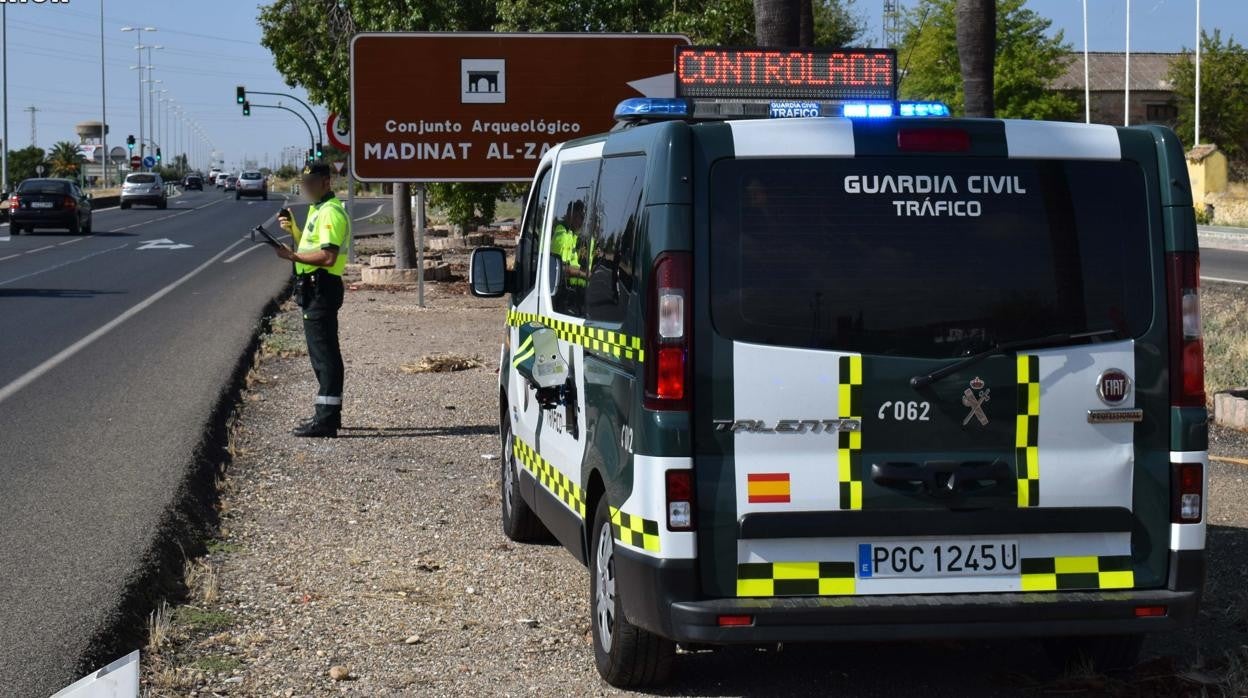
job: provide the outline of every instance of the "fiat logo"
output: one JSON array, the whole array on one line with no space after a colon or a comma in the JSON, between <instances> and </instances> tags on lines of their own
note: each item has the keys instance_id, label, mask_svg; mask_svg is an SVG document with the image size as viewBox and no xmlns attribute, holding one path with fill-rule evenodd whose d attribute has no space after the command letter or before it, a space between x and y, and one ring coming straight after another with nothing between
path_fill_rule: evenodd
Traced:
<instances>
[{"instance_id":1,"label":"fiat logo","mask_svg":"<svg viewBox=\"0 0 1248 698\"><path fill-rule=\"evenodd\" d=\"M1102 372L1098 378L1096 388L1099 399L1107 405L1114 406L1118 405L1125 401L1130 393L1132 385L1130 377L1121 369L1111 368Z\"/></svg>"}]
</instances>

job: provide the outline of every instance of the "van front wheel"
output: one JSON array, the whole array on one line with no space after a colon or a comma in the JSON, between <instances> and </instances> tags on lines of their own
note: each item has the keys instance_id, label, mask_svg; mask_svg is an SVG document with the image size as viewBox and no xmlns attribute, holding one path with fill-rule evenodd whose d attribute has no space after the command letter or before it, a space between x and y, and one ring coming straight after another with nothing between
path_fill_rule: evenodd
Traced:
<instances>
[{"instance_id":1,"label":"van front wheel","mask_svg":"<svg viewBox=\"0 0 1248 698\"><path fill-rule=\"evenodd\" d=\"M633 625L624 616L615 571L615 543L605 495L599 501L594 518L590 565L591 581L590 603L591 609L591 631L597 668L603 679L613 686L621 688L638 688L662 685L670 676L675 655L675 645L672 641Z\"/></svg>"},{"instance_id":2,"label":"van front wheel","mask_svg":"<svg viewBox=\"0 0 1248 698\"><path fill-rule=\"evenodd\" d=\"M504 419L502 437L503 452L500 459L501 463L500 475L502 527L505 535L512 541L524 543L541 542L550 540L550 534L544 525L521 496L519 485L519 470L515 455L514 440L510 423Z\"/></svg>"}]
</instances>

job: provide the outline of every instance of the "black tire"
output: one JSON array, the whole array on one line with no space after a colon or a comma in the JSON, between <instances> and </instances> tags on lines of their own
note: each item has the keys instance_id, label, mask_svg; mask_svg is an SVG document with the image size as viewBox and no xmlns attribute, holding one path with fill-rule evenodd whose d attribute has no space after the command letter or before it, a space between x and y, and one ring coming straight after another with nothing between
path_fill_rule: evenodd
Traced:
<instances>
[{"instance_id":1,"label":"black tire","mask_svg":"<svg viewBox=\"0 0 1248 698\"><path fill-rule=\"evenodd\" d=\"M236 201L241 199L241 195L236 193L235 199Z\"/></svg>"},{"instance_id":2,"label":"black tire","mask_svg":"<svg viewBox=\"0 0 1248 698\"><path fill-rule=\"evenodd\" d=\"M616 544L609 520L607 498L603 496L596 507L590 541L590 598L591 628L596 666L601 677L612 686L629 689L660 686L668 680L672 671L676 650L675 642L628 623L622 611L621 595L624 591L616 586L614 570L614 549ZM599 595L609 592L613 598L606 599L602 609L599 608ZM600 558L605 554L610 555L600 568Z\"/></svg>"},{"instance_id":3,"label":"black tire","mask_svg":"<svg viewBox=\"0 0 1248 698\"><path fill-rule=\"evenodd\" d=\"M167 200L162 199L157 205L157 209L163 210L167 209Z\"/></svg>"},{"instance_id":4,"label":"black tire","mask_svg":"<svg viewBox=\"0 0 1248 698\"><path fill-rule=\"evenodd\" d=\"M91 235L93 231L93 220L91 216L88 216L86 223L81 229L81 233L85 235Z\"/></svg>"},{"instance_id":5,"label":"black tire","mask_svg":"<svg viewBox=\"0 0 1248 698\"><path fill-rule=\"evenodd\" d=\"M502 426L502 440L503 452L500 458L500 486L501 500L500 507L503 532L512 541L523 543L545 542L552 536L521 495L519 487L519 465L516 461L512 444L511 424L505 420Z\"/></svg>"},{"instance_id":6,"label":"black tire","mask_svg":"<svg viewBox=\"0 0 1248 698\"><path fill-rule=\"evenodd\" d=\"M262 200L266 201L268 200L268 196L267 191L262 194Z\"/></svg>"},{"instance_id":7,"label":"black tire","mask_svg":"<svg viewBox=\"0 0 1248 698\"><path fill-rule=\"evenodd\" d=\"M82 225L80 220L76 216L68 229L69 234L77 235L82 233Z\"/></svg>"},{"instance_id":8,"label":"black tire","mask_svg":"<svg viewBox=\"0 0 1248 698\"><path fill-rule=\"evenodd\" d=\"M22 230L21 226L10 223L10 234L14 236L20 235L22 234Z\"/></svg>"},{"instance_id":9,"label":"black tire","mask_svg":"<svg viewBox=\"0 0 1248 698\"><path fill-rule=\"evenodd\" d=\"M130 209L131 205L129 202L121 202L119 205L121 210L126 210Z\"/></svg>"},{"instance_id":10,"label":"black tire","mask_svg":"<svg viewBox=\"0 0 1248 698\"><path fill-rule=\"evenodd\" d=\"M1120 673L1131 669L1138 663L1144 639L1144 634L1124 635L1051 638L1041 641L1050 660L1058 670L1066 672L1085 672L1089 669L1097 673L1104 674Z\"/></svg>"}]
</instances>

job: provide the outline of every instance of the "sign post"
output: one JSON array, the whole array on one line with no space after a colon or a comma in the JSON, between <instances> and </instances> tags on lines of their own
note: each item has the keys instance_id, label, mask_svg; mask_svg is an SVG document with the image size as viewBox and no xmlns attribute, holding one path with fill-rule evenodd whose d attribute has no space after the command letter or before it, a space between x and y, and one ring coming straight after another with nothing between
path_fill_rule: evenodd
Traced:
<instances>
[{"instance_id":1,"label":"sign post","mask_svg":"<svg viewBox=\"0 0 1248 698\"><path fill-rule=\"evenodd\" d=\"M616 104L633 96L674 96L673 56L676 48L689 45L687 37L675 35L609 34L397 33L356 34L351 45L351 169L359 180L379 182L496 181L530 181L541 157L557 143L611 129Z\"/></svg>"}]
</instances>

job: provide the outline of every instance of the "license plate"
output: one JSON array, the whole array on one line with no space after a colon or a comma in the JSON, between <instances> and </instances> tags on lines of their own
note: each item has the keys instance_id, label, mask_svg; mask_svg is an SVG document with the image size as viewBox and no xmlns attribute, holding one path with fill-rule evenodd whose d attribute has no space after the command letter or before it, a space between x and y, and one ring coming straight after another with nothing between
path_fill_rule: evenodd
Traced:
<instances>
[{"instance_id":1,"label":"license plate","mask_svg":"<svg viewBox=\"0 0 1248 698\"><path fill-rule=\"evenodd\" d=\"M35 201L31 203L31 208L48 209L53 207L53 202Z\"/></svg>"},{"instance_id":2,"label":"license plate","mask_svg":"<svg viewBox=\"0 0 1248 698\"><path fill-rule=\"evenodd\" d=\"M1020 565L1017 540L943 540L939 541L908 541L877 543L858 543L857 577L862 579L958 576L1006 576L1020 574Z\"/></svg>"}]
</instances>

